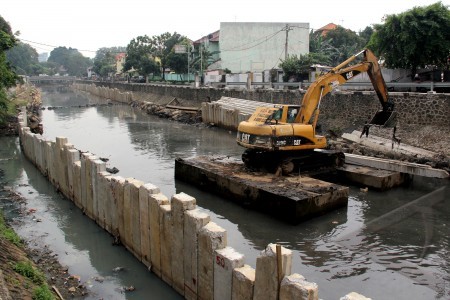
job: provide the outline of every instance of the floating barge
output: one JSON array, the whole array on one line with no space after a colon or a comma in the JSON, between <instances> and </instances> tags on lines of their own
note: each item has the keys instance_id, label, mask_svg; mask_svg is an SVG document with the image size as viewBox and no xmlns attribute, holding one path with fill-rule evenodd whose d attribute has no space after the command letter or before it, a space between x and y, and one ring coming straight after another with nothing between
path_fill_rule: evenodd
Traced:
<instances>
[{"instance_id":1,"label":"floating barge","mask_svg":"<svg viewBox=\"0 0 450 300\"><path fill-rule=\"evenodd\" d=\"M249 208L264 212L272 216L292 224L296 224L300 222L347 205L348 203L349 188L309 177L299 176L277 176L273 174L260 172L252 172L245 168L242 162L225 157L200 156L193 159L184 159L176 158L175 163L175 178L194 185L202 190L214 193Z\"/></svg>"}]
</instances>

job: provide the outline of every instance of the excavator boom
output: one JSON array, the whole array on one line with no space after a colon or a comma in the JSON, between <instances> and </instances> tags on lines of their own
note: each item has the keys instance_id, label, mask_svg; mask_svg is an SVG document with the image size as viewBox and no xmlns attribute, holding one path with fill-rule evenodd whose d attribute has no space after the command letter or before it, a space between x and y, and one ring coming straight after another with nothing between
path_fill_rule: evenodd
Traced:
<instances>
[{"instance_id":1,"label":"excavator boom","mask_svg":"<svg viewBox=\"0 0 450 300\"><path fill-rule=\"evenodd\" d=\"M382 107L383 114L379 114L372 119L371 124L383 126L390 125L386 123L391 117L394 107L393 102L389 99L386 85L382 75L381 70L376 57L369 49L364 49L332 69L327 73L317 79L308 89L303 98L301 110L296 119L295 122L304 124L313 123L314 128L318 117L321 99L336 87L345 83L353 78L360 73L367 72ZM363 61L354 65L349 66L357 57L363 54ZM315 115L315 120L311 118Z\"/></svg>"}]
</instances>

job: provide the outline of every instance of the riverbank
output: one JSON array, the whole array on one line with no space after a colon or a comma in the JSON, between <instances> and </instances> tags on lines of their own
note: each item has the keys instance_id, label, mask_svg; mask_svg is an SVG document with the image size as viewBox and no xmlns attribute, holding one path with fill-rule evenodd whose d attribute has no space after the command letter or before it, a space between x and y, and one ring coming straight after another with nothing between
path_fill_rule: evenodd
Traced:
<instances>
[{"instance_id":1,"label":"riverbank","mask_svg":"<svg viewBox=\"0 0 450 300\"><path fill-rule=\"evenodd\" d=\"M62 296L64 299L79 298L87 294L85 287L81 284L76 276L72 276L67 272L68 268L63 266L58 262L58 258L52 251L47 248L41 249L30 247L27 242L16 235L12 228L8 225L4 219L2 210L0 211L0 299L6 300L13 299L60 299ZM25 200L21 195L11 190L10 187L0 185L1 201L9 201L23 204ZM32 214L32 209L22 212L25 214Z\"/></svg>"},{"instance_id":2,"label":"riverbank","mask_svg":"<svg viewBox=\"0 0 450 300\"><path fill-rule=\"evenodd\" d=\"M47 248L30 247L27 241L18 236L3 217L3 212L0 208L0 299L4 300L13 299L60 299L60 295L65 299L83 297L87 292L83 285L79 283L78 278L69 274L68 269L60 264L57 256ZM25 84L8 91L12 107L8 110L11 112L16 111L21 105L26 107L36 115L42 102L40 90L34 86ZM32 209L26 209L26 200L3 180L4 171L0 168L0 201L23 208L21 214L25 215L34 214ZM18 135L18 118L12 115L7 117L6 122L0 126L0 137Z\"/></svg>"}]
</instances>

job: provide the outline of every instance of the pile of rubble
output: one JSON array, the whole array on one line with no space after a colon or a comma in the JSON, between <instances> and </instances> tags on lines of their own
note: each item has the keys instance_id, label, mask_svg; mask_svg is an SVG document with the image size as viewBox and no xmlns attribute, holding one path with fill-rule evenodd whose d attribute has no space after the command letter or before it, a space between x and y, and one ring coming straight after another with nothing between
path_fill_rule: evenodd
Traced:
<instances>
[{"instance_id":1,"label":"pile of rubble","mask_svg":"<svg viewBox=\"0 0 450 300\"><path fill-rule=\"evenodd\" d=\"M169 107L165 105L156 104L152 102L139 102L135 101L130 105L134 107L138 107L142 110L149 114L156 115L160 117L165 118L183 123L190 124L196 124L202 122L201 117L201 110L194 108L185 108L181 107L181 106L177 108Z\"/></svg>"}]
</instances>

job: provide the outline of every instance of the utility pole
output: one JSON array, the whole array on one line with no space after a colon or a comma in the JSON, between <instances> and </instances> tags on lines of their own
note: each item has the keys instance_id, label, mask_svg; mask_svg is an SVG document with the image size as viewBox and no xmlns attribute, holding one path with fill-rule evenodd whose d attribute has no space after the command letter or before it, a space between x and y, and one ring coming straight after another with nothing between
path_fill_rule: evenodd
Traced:
<instances>
[{"instance_id":1,"label":"utility pole","mask_svg":"<svg viewBox=\"0 0 450 300\"><path fill-rule=\"evenodd\" d=\"M285 28L281 30L287 31L286 32L285 45L285 61L288 57L288 32L291 30L293 30L292 26L289 26L289 24L286 24Z\"/></svg>"},{"instance_id":2,"label":"utility pole","mask_svg":"<svg viewBox=\"0 0 450 300\"><path fill-rule=\"evenodd\" d=\"M200 66L201 76L203 73L203 60L202 49L202 45L201 42L199 46L200 54Z\"/></svg>"},{"instance_id":3,"label":"utility pole","mask_svg":"<svg viewBox=\"0 0 450 300\"><path fill-rule=\"evenodd\" d=\"M191 47L190 43L188 43L187 48L187 52L188 58L187 56L188 63L188 67L187 65L188 71L188 83L190 83L190 55Z\"/></svg>"}]
</instances>

